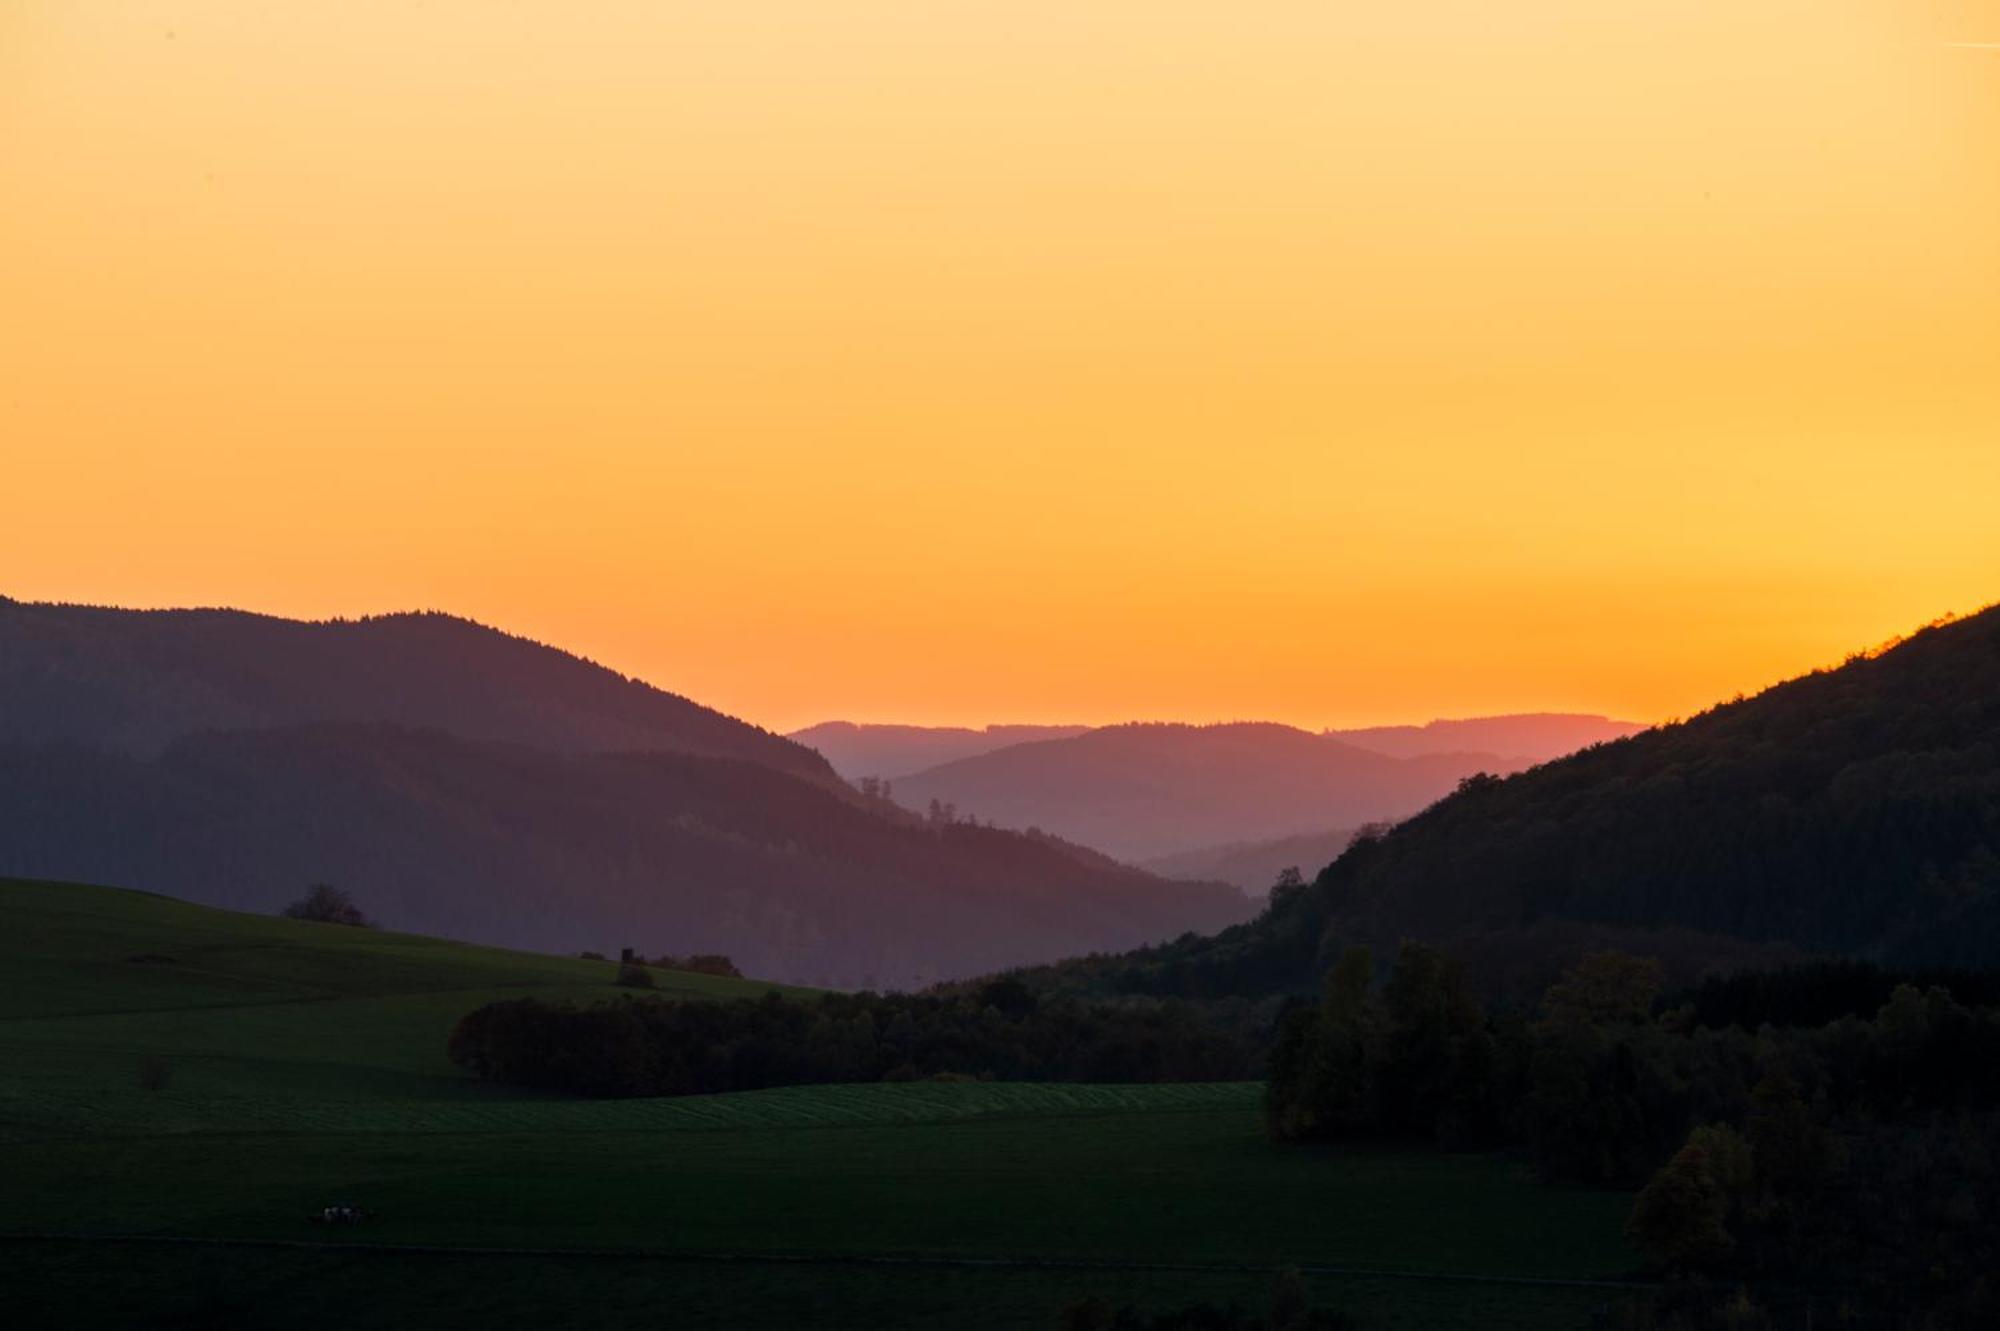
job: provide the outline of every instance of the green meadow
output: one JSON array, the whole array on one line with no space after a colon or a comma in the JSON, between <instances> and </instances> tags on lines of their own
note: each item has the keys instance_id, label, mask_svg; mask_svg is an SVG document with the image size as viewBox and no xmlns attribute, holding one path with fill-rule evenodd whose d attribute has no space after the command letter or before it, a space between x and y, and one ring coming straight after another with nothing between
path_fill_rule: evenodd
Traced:
<instances>
[{"instance_id":1,"label":"green meadow","mask_svg":"<svg viewBox=\"0 0 2000 1331\"><path fill-rule=\"evenodd\" d=\"M667 1100L573 1101L482 1084L447 1061L445 1037L460 1014L501 996L613 998L612 965L212 910L145 894L71 885L0 882L0 1277L33 1326L623 1325L658 1314L681 1326L1054 1327L1062 1304L1085 1293L1159 1309L1201 1300L1259 1306L1275 1266L1304 1268L1315 1299L1369 1326L1586 1326L1636 1262L1620 1238L1628 1196L1538 1185L1509 1157L1272 1146L1260 1132L1258 1085L1089 1086L953 1083L810 1087ZM656 970L660 993L757 996L767 985ZM348 1201L373 1213L364 1225L327 1231L306 1222L309 1212Z\"/></svg>"}]
</instances>

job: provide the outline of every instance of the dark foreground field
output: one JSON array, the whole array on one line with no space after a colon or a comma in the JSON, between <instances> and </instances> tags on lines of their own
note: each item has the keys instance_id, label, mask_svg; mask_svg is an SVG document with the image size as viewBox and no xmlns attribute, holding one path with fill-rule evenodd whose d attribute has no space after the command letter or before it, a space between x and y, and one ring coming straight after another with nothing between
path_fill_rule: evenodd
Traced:
<instances>
[{"instance_id":1,"label":"dark foreground field","mask_svg":"<svg viewBox=\"0 0 2000 1331\"><path fill-rule=\"evenodd\" d=\"M1371 1326L1585 1326L1635 1260L1618 1240L1627 1196L1539 1186L1508 1158L1274 1147L1261 1136L1257 1086L1076 1087L930 1083L793 1089L662 1101L572 1102L532 1096L471 1081L443 1058L444 1037L457 1015L499 994L611 996L609 966L208 911L142 895L64 886L0 884L0 1281L27 1326L629 1326L635 1319L684 1326L1052 1327L1063 1304L1086 1292L1159 1309L1199 1300L1260 1306L1274 1266L1305 1268L1314 1298ZM308 1225L307 1213L340 1201L377 1213L366 1225L331 1231ZM660 982L707 994L760 991L755 984L660 972Z\"/></svg>"}]
</instances>

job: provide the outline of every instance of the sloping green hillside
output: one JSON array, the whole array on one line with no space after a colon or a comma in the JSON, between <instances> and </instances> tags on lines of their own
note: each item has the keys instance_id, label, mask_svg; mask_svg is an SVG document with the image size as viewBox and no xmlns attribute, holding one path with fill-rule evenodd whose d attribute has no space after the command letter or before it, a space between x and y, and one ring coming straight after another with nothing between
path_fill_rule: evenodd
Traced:
<instances>
[{"instance_id":1,"label":"sloping green hillside","mask_svg":"<svg viewBox=\"0 0 2000 1331\"><path fill-rule=\"evenodd\" d=\"M0 1123L48 1117L40 1108L85 1092L95 1116L140 1107L155 1117L164 1105L220 1096L357 1100L387 1093L426 1100L493 1094L448 1063L444 1040L460 1015L495 999L526 994L586 1001L614 996L615 964L508 951L424 937L222 911L150 894L83 885L0 880L0 1050L9 1051L13 1074L0 1088ZM698 974L655 970L660 990L709 996L756 995L770 986ZM165 1065L165 1088L149 1093L138 1086L141 1066L151 1060Z\"/></svg>"},{"instance_id":2,"label":"sloping green hillside","mask_svg":"<svg viewBox=\"0 0 2000 1331\"><path fill-rule=\"evenodd\" d=\"M425 936L337 926L210 908L148 893L86 885L0 879L0 1018L367 999L463 991L602 990L613 978L615 964L478 946ZM657 971L654 978L663 988L718 997L761 993L768 985L691 973Z\"/></svg>"}]
</instances>

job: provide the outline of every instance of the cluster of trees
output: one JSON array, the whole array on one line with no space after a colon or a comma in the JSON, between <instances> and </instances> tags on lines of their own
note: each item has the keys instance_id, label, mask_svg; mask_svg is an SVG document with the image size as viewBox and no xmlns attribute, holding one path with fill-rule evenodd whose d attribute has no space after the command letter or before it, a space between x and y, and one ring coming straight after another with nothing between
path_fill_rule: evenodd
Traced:
<instances>
[{"instance_id":1,"label":"cluster of trees","mask_svg":"<svg viewBox=\"0 0 2000 1331\"><path fill-rule=\"evenodd\" d=\"M890 805L900 812L900 807L894 804L894 786L892 780L871 775L860 777L855 784L860 794L868 801ZM923 820L929 826L946 827L958 824L960 820L956 803L932 798L928 802ZM965 821L977 826L977 818L969 816Z\"/></svg>"},{"instance_id":2,"label":"cluster of trees","mask_svg":"<svg viewBox=\"0 0 2000 1331\"><path fill-rule=\"evenodd\" d=\"M810 999L785 998L774 991L755 1001L667 1001L629 997L584 1008L527 998L492 1003L462 1018L449 1039L451 1059L490 1080L593 1096L651 1096L714 1093L785 1085L960 1077L1006 1080L1109 1082L1215 1081L1254 1077L1260 1065L1256 1046L1204 1022L1188 1005L1152 1002L1101 1004L1044 1003L1018 981L1002 979L963 992L920 994L828 994Z\"/></svg>"},{"instance_id":3,"label":"cluster of trees","mask_svg":"<svg viewBox=\"0 0 2000 1331\"><path fill-rule=\"evenodd\" d=\"M652 973L645 968L649 965L665 971L693 971L698 975L721 975L727 979L742 979L744 973L720 951L691 951L682 958L663 951L656 957L647 957L627 947L618 959L618 983L648 989L652 986ZM603 952L586 950L576 954L583 961L611 961Z\"/></svg>"},{"instance_id":4,"label":"cluster of trees","mask_svg":"<svg viewBox=\"0 0 2000 1331\"><path fill-rule=\"evenodd\" d=\"M621 958L621 982L625 967L642 970L647 967L712 975L729 978L743 978L743 973L725 953L697 953L678 956L664 953L652 958L628 950ZM607 960L606 954L589 952L579 954L584 960ZM651 984L649 978L635 983Z\"/></svg>"},{"instance_id":5,"label":"cluster of trees","mask_svg":"<svg viewBox=\"0 0 2000 1331\"><path fill-rule=\"evenodd\" d=\"M376 925L360 908L348 892L324 883L312 884L302 897L283 908L280 914L287 918L373 929Z\"/></svg>"},{"instance_id":6,"label":"cluster of trees","mask_svg":"<svg viewBox=\"0 0 2000 1331\"><path fill-rule=\"evenodd\" d=\"M1267 1125L1279 1139L1416 1138L1450 1148L1505 1146L1526 1149L1547 1178L1641 1188L1629 1225L1634 1238L1677 1282L1668 1298L1689 1301L1688 1287L1722 1291L1743 1280L1809 1287L1860 1317L1933 1317L1926 1325L1970 1325L2000 1314L2000 1151L2000 1010L1965 1006L1944 989L1897 985L1869 1016L1841 1015L1820 1025L1702 1025L1692 1004L1661 1004L1658 963L1607 953L1585 958L1530 1013L1490 1014L1474 996L1461 968L1439 950L1408 943L1379 988L1366 949L1348 949L1328 976L1319 1002L1296 1004L1283 1015L1268 1082ZM1834 992L1853 977L1807 971L1734 986L1743 995ZM1733 1314L1720 1300L1675 1309L1687 1325L1724 1324Z\"/></svg>"}]
</instances>

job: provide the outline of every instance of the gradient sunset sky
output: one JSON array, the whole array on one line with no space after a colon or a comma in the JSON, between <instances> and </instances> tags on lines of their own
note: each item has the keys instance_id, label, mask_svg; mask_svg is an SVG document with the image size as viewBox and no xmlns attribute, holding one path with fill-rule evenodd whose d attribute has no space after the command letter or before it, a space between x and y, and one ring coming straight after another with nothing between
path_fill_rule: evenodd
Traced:
<instances>
[{"instance_id":1,"label":"gradient sunset sky","mask_svg":"<svg viewBox=\"0 0 2000 1331\"><path fill-rule=\"evenodd\" d=\"M227 604L310 617L441 607L564 646L775 728L837 716L947 722L1265 717L1318 726L1560 707L1657 720L1825 663L1935 616L2000 600L2000 50L2000 4L1921 0L1206 0L847 0L5 1L0 4L0 594L133 605Z\"/></svg>"}]
</instances>

